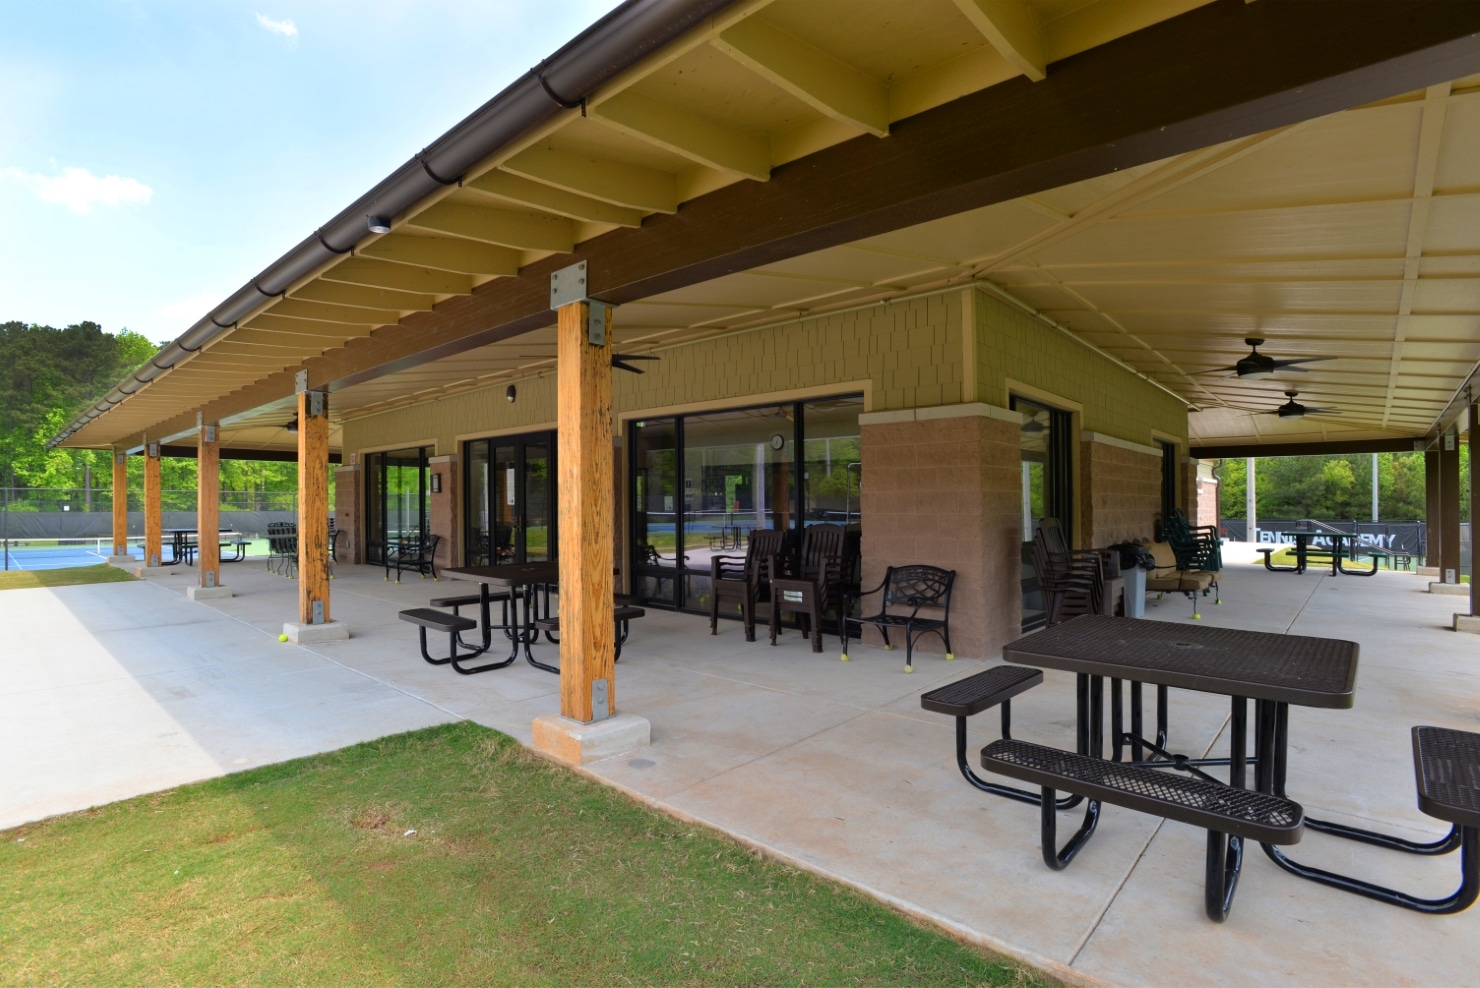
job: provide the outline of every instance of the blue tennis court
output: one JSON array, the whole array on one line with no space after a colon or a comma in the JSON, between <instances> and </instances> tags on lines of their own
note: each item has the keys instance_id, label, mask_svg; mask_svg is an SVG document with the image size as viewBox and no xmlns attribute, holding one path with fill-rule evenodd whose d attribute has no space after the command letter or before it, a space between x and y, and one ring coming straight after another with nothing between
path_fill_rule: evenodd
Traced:
<instances>
[{"instance_id":1,"label":"blue tennis court","mask_svg":"<svg viewBox=\"0 0 1480 988\"><path fill-rule=\"evenodd\" d=\"M7 570L42 570L81 567L100 564L112 553L111 539L94 539L18 541L14 539L0 545L0 559Z\"/></svg>"}]
</instances>

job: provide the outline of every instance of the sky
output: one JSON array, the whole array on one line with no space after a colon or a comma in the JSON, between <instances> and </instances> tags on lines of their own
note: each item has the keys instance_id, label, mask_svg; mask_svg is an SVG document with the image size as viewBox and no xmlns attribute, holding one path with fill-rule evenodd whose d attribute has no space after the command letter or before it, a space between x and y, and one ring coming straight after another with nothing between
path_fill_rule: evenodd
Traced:
<instances>
[{"instance_id":1,"label":"sky","mask_svg":"<svg viewBox=\"0 0 1480 988\"><path fill-rule=\"evenodd\" d=\"M90 319L111 333L126 327L157 341L173 339L345 206L610 9L616 0L207 0L0 0L0 287L0 319L62 326Z\"/></svg>"}]
</instances>

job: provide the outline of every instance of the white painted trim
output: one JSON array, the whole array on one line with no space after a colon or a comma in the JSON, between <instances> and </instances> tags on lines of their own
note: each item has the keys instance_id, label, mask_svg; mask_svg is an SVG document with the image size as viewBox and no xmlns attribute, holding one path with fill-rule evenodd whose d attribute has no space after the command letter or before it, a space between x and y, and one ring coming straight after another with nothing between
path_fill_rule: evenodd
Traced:
<instances>
[{"instance_id":1,"label":"white painted trim","mask_svg":"<svg viewBox=\"0 0 1480 988\"><path fill-rule=\"evenodd\" d=\"M1023 421L1023 413L980 402L866 413L859 416L860 426L973 417L989 418L1021 425Z\"/></svg>"},{"instance_id":2,"label":"white painted trim","mask_svg":"<svg viewBox=\"0 0 1480 988\"><path fill-rule=\"evenodd\" d=\"M1137 443L1100 433L1085 430L1081 435L1081 442L1096 443L1159 458L1162 458L1162 451L1157 448Z\"/></svg>"},{"instance_id":3,"label":"white painted trim","mask_svg":"<svg viewBox=\"0 0 1480 988\"><path fill-rule=\"evenodd\" d=\"M428 464L451 463L456 463L458 460L458 456L454 454L449 454L428 457Z\"/></svg>"}]
</instances>

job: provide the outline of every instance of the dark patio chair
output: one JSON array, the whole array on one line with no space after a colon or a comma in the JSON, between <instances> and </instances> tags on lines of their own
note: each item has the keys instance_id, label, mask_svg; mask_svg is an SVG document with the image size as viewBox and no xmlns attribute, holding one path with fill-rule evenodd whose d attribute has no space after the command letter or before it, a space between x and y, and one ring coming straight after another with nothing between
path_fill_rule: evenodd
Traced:
<instances>
[{"instance_id":1,"label":"dark patio chair","mask_svg":"<svg viewBox=\"0 0 1480 988\"><path fill-rule=\"evenodd\" d=\"M888 567L879 586L859 594L859 599L882 592L880 611L872 616L842 618L844 647L841 661L849 661L848 647L848 627L850 623L859 625L860 637L865 624L878 627L883 635L885 649L892 649L889 634L891 628L903 630L906 642L905 672L912 672L913 645L925 634L939 634L944 643L946 661L952 661L955 657L950 645L948 625L951 595L956 571L927 565Z\"/></svg>"},{"instance_id":2,"label":"dark patio chair","mask_svg":"<svg viewBox=\"0 0 1480 988\"><path fill-rule=\"evenodd\" d=\"M735 603L740 607L747 642L755 642L755 613L757 605L769 592L769 582L778 564L785 536L780 530L752 531L746 554L742 556L718 555L711 558L711 586L710 603L711 635L717 634L718 616L722 604Z\"/></svg>"},{"instance_id":3,"label":"dark patio chair","mask_svg":"<svg viewBox=\"0 0 1480 988\"><path fill-rule=\"evenodd\" d=\"M1044 519L1034 536L1033 545L1034 562L1046 604L1047 624L1051 626L1075 616L1100 613L1105 588L1102 561L1098 553L1087 551L1075 551L1064 548L1064 539L1055 519Z\"/></svg>"},{"instance_id":4,"label":"dark patio chair","mask_svg":"<svg viewBox=\"0 0 1480 988\"><path fill-rule=\"evenodd\" d=\"M435 553L441 535L433 534L424 534L419 537L411 540L387 543L384 558L384 562L386 574L385 578L388 582L393 567L396 575L396 582L399 583L401 573L408 570L417 572L424 578L429 575L435 580L438 579L435 568Z\"/></svg>"},{"instance_id":5,"label":"dark patio chair","mask_svg":"<svg viewBox=\"0 0 1480 988\"><path fill-rule=\"evenodd\" d=\"M844 554L847 532L841 525L817 524L803 529L800 547L790 572L773 574L770 582L771 596L771 644L775 646L781 617L785 613L793 613L805 619L805 631L812 639L813 651L821 652L821 615L832 611L838 620L840 637L847 603L844 580Z\"/></svg>"}]
</instances>

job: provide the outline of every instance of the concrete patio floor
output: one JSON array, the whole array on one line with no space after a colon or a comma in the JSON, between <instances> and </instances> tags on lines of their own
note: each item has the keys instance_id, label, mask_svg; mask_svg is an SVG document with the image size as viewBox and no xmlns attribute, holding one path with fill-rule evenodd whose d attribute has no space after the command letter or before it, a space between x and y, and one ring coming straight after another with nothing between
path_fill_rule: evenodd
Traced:
<instances>
[{"instance_id":1,"label":"concrete patio floor","mask_svg":"<svg viewBox=\"0 0 1480 988\"><path fill-rule=\"evenodd\" d=\"M637 754L594 763L586 771L670 811L713 825L799 865L838 878L987 945L1073 980L1131 984L1480 984L1480 909L1452 917L1426 917L1300 881L1250 849L1231 920L1219 927L1202 916L1203 831L1107 806L1096 836L1066 872L1050 872L1039 859L1037 808L978 793L956 774L951 719L920 710L919 693L997 661L921 655L914 676L902 674L902 653L855 647L853 663L839 663L834 640L817 656L791 631L778 648L744 642L739 622L723 622L713 638L703 617L652 611L635 626L616 676L618 706L651 720L653 745ZM397 620L396 611L467 585L417 580L388 585L374 567L341 567L333 586L333 616L351 627L350 641L302 647L276 641L283 622L296 616L296 586L251 562L227 567L224 576L239 596L206 604L184 599L194 571L148 583L5 592L0 607L7 640L0 666L1 826L456 718L467 718L528 741L533 718L558 711L558 678L523 664L468 678L418 658L413 627ZM1241 549L1230 546L1221 607L1203 601L1203 624L1357 640L1362 649L1354 710L1292 709L1290 792L1313 815L1428 838L1446 828L1416 811L1408 729L1421 723L1480 731L1480 639L1445 630L1464 598L1430 595L1424 578L1384 572L1373 578L1273 574L1235 559ZM1446 895L1458 882L1457 856L1421 859L1310 833L1295 857L1426 895ZM1073 744L1073 677L1049 671L1044 684L1014 702L1014 735L1067 748ZM1174 690L1172 704L1173 747L1191 753L1226 746L1227 700ZM1148 607L1147 618L1187 623L1192 607L1179 595ZM991 712L973 721L972 752L996 734Z\"/></svg>"}]
</instances>

